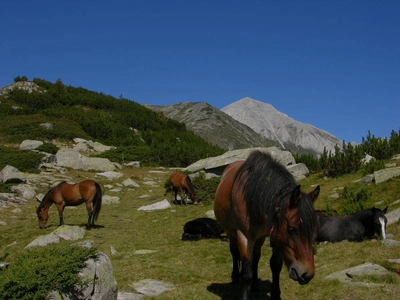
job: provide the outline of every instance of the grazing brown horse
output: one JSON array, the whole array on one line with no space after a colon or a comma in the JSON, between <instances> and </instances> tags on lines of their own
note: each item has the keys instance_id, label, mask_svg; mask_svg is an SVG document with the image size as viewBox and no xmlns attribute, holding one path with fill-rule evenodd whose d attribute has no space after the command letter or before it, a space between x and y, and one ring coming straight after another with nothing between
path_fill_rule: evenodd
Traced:
<instances>
[{"instance_id":1,"label":"grazing brown horse","mask_svg":"<svg viewBox=\"0 0 400 300\"><path fill-rule=\"evenodd\" d=\"M251 291L259 291L258 264L261 254L261 249L266 237L270 236L270 243L273 251L270 260L270 266L272 273L271 299L280 299L279 276L284 262L288 269L290 278L302 285L307 283L313 278L315 270L313 249L312 245L317 229L317 219L313 204L319 194L319 185L310 194L302 193L293 176L285 167L274 160L269 154L254 150L245 161L235 162L226 167L216 192L214 203L214 210L217 220L225 230L229 239L233 264L232 277L232 283L237 283L240 279L243 286L242 299L250 299Z\"/></svg>"},{"instance_id":2,"label":"grazing brown horse","mask_svg":"<svg viewBox=\"0 0 400 300\"><path fill-rule=\"evenodd\" d=\"M64 181L49 190L42 200L37 210L39 226L42 229L46 228L47 223L49 216L48 211L52 204L56 205L59 213L60 225L64 225L63 213L65 206L77 206L85 202L88 213L88 222L86 226L88 230L94 227L94 221L97 219L101 209L102 201L102 191L100 185L96 182L92 180L86 180L75 184L70 184Z\"/></svg>"},{"instance_id":3,"label":"grazing brown horse","mask_svg":"<svg viewBox=\"0 0 400 300\"><path fill-rule=\"evenodd\" d=\"M174 193L175 194L174 199L175 197L175 201L177 201L177 194L179 190L181 200L179 205L182 205L183 198L186 206L186 197L183 197L183 192L190 195L189 196L192 201L194 205L198 203L197 195L194 187L189 176L178 172L173 172L170 177L170 181L171 196L172 198Z\"/></svg>"}]
</instances>

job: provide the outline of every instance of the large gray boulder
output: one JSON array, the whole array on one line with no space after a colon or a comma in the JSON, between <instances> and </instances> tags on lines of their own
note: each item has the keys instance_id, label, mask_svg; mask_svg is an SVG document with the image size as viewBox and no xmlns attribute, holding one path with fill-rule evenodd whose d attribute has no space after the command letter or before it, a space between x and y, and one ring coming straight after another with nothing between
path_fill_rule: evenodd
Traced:
<instances>
[{"instance_id":1,"label":"large gray boulder","mask_svg":"<svg viewBox=\"0 0 400 300\"><path fill-rule=\"evenodd\" d=\"M166 209L171 207L171 205L168 200L164 199L164 200L158 202L150 205L144 206L141 207L136 210L150 211L161 210Z\"/></svg>"},{"instance_id":2,"label":"large gray boulder","mask_svg":"<svg viewBox=\"0 0 400 300\"><path fill-rule=\"evenodd\" d=\"M22 150L32 150L37 148L42 145L43 145L43 143L42 141L34 140L24 140L20 145L19 149Z\"/></svg>"},{"instance_id":3,"label":"large gray boulder","mask_svg":"<svg viewBox=\"0 0 400 300\"><path fill-rule=\"evenodd\" d=\"M0 204L4 202L4 206L7 206L7 203L20 204L26 204L29 202L25 199L17 196L13 193L0 193Z\"/></svg>"},{"instance_id":4,"label":"large gray boulder","mask_svg":"<svg viewBox=\"0 0 400 300\"><path fill-rule=\"evenodd\" d=\"M342 283L348 284L368 286L375 286L369 282L371 277L376 278L382 279L382 280L386 279L390 279L394 276L390 272L381 266L376 264L370 263L364 263L364 264L347 269L333 273L324 278L327 280L337 280Z\"/></svg>"},{"instance_id":5,"label":"large gray boulder","mask_svg":"<svg viewBox=\"0 0 400 300\"><path fill-rule=\"evenodd\" d=\"M387 225L393 224L399 221L400 219L400 208L399 208L390 212L385 215L387 219Z\"/></svg>"},{"instance_id":6,"label":"large gray boulder","mask_svg":"<svg viewBox=\"0 0 400 300\"><path fill-rule=\"evenodd\" d=\"M304 163L298 163L300 164L290 165L285 167L292 173L292 175L295 177L296 181L303 179L304 179L309 172L308 168L307 167Z\"/></svg>"},{"instance_id":7,"label":"large gray boulder","mask_svg":"<svg viewBox=\"0 0 400 300\"><path fill-rule=\"evenodd\" d=\"M191 173L193 173L204 170L208 173L213 173L219 175L221 175L226 166L232 163L237 161L244 160L248 157L251 152L257 150L269 153L274 158L279 162L285 166L292 165L296 163L294 158L292 154L288 151L283 151L275 147L262 148L261 146L256 148L251 148L228 151L221 155L216 157L208 158L200 160L187 167L185 170Z\"/></svg>"},{"instance_id":8,"label":"large gray boulder","mask_svg":"<svg viewBox=\"0 0 400 300\"><path fill-rule=\"evenodd\" d=\"M26 177L24 174L14 167L9 165L8 165L4 167L0 173L0 180L4 183L19 183L24 182L26 181Z\"/></svg>"},{"instance_id":9,"label":"large gray boulder","mask_svg":"<svg viewBox=\"0 0 400 300\"><path fill-rule=\"evenodd\" d=\"M18 184L20 185L12 186L10 187L11 192L15 193L22 197L26 199L32 199L37 195L37 191L35 187L29 184Z\"/></svg>"},{"instance_id":10,"label":"large gray boulder","mask_svg":"<svg viewBox=\"0 0 400 300\"><path fill-rule=\"evenodd\" d=\"M374 172L375 184L379 184L385 182L394 177L400 176L400 167L395 167L391 168L387 168L377 171Z\"/></svg>"},{"instance_id":11,"label":"large gray boulder","mask_svg":"<svg viewBox=\"0 0 400 300\"><path fill-rule=\"evenodd\" d=\"M87 157L83 155L76 151L69 149L61 149L57 152L56 157L57 165L63 167L68 167L73 169L82 170L86 170L105 171L103 172L110 171L114 171L116 168L114 164L105 158Z\"/></svg>"},{"instance_id":12,"label":"large gray boulder","mask_svg":"<svg viewBox=\"0 0 400 300\"><path fill-rule=\"evenodd\" d=\"M75 138L74 141L77 144L74 146L74 150L81 151L92 151L101 153L109 150L114 148L116 147L104 145L98 142L94 142L91 140L88 141L84 139L80 138Z\"/></svg>"},{"instance_id":13,"label":"large gray boulder","mask_svg":"<svg viewBox=\"0 0 400 300\"><path fill-rule=\"evenodd\" d=\"M137 293L152 297L155 297L166 291L170 291L176 289L176 288L172 283L151 279L145 279L140 281L132 283L131 285L135 290Z\"/></svg>"},{"instance_id":14,"label":"large gray boulder","mask_svg":"<svg viewBox=\"0 0 400 300\"><path fill-rule=\"evenodd\" d=\"M30 248L40 246L46 246L53 243L58 243L62 240L78 240L83 238L86 232L85 230L78 226L72 226L64 225L59 227L51 233L46 235L40 236L27 245L25 248Z\"/></svg>"},{"instance_id":15,"label":"large gray boulder","mask_svg":"<svg viewBox=\"0 0 400 300\"><path fill-rule=\"evenodd\" d=\"M117 282L114 276L111 262L109 258L102 252L98 250L96 257L92 257L85 261L85 268L80 271L79 275L86 283L82 290L83 297L78 299L106 300L117 300L118 291L118 287Z\"/></svg>"}]
</instances>

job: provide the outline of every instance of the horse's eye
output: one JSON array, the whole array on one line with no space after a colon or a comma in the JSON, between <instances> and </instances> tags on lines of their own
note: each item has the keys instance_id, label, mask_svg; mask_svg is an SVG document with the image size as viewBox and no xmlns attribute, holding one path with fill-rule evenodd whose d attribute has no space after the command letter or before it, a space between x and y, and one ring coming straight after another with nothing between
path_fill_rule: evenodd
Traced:
<instances>
[{"instance_id":1,"label":"horse's eye","mask_svg":"<svg viewBox=\"0 0 400 300\"><path fill-rule=\"evenodd\" d=\"M288 227L288 233L291 235L297 234L297 231L295 227Z\"/></svg>"}]
</instances>

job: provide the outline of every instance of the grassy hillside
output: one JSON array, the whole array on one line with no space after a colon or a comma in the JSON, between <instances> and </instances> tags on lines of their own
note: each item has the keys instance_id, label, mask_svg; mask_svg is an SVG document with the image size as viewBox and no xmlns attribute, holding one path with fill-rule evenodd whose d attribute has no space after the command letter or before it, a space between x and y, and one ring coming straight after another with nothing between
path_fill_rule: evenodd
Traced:
<instances>
[{"instance_id":1,"label":"grassy hillside","mask_svg":"<svg viewBox=\"0 0 400 300\"><path fill-rule=\"evenodd\" d=\"M132 101L122 98L117 99L111 96L100 93L90 91L80 87L65 86L59 79L55 84L35 77L33 81L36 90L30 93L21 89L15 89L0 97L0 115L2 119L0 126L0 142L4 144L17 144L26 139L51 140L55 139L67 141L77 137L94 140L109 145L116 145L119 149L103 155L121 163L123 159L138 160L145 165L186 166L202 158L221 154L224 150L210 144L186 128L185 124L164 117L162 113L156 113ZM43 123L53 123L53 129L49 130L42 127Z\"/></svg>"}]
</instances>

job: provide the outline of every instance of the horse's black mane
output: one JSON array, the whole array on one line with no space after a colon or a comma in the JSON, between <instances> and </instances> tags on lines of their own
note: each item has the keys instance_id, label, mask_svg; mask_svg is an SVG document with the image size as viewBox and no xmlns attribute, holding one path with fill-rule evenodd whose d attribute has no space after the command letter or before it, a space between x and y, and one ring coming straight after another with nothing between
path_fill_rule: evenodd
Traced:
<instances>
[{"instance_id":1,"label":"horse's black mane","mask_svg":"<svg viewBox=\"0 0 400 300\"><path fill-rule=\"evenodd\" d=\"M284 211L290 198L291 193L297 185L293 176L284 166L272 158L270 154L259 151L253 151L237 171L234 180L240 180L240 184L235 187L243 186L243 194L246 201L248 214L252 216L252 220L256 222L267 217L267 224L268 228L274 226L278 229L283 220ZM316 223L316 216L314 211L313 204L309 196L302 193L302 199L299 203L298 208L298 213L302 221L301 226L302 233L304 237L311 237L314 232L314 228Z\"/></svg>"},{"instance_id":2,"label":"horse's black mane","mask_svg":"<svg viewBox=\"0 0 400 300\"><path fill-rule=\"evenodd\" d=\"M45 200L49 194L54 188L51 188L45 195L42 199L37 209L37 214L44 206Z\"/></svg>"},{"instance_id":3,"label":"horse's black mane","mask_svg":"<svg viewBox=\"0 0 400 300\"><path fill-rule=\"evenodd\" d=\"M186 178L186 182L190 190L190 193L194 195L195 194L195 190L190 177L187 175Z\"/></svg>"},{"instance_id":4,"label":"horse's black mane","mask_svg":"<svg viewBox=\"0 0 400 300\"><path fill-rule=\"evenodd\" d=\"M65 181L64 181L59 184L51 188L45 195L41 201L37 209L37 214L40 210L40 209L44 207L45 201L49 194L53 191L55 187L61 184L67 182Z\"/></svg>"}]
</instances>

